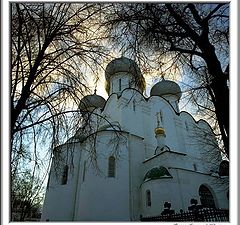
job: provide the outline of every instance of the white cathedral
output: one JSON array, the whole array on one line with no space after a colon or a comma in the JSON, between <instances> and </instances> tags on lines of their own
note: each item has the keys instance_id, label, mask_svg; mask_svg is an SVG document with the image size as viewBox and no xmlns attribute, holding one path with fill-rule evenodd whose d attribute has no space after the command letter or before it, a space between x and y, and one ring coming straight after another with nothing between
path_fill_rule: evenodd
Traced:
<instances>
[{"instance_id":1,"label":"white cathedral","mask_svg":"<svg viewBox=\"0 0 240 225\"><path fill-rule=\"evenodd\" d=\"M222 158L213 131L207 122L203 120L195 121L191 115L184 111L180 112L178 107L181 96L181 89L177 83L163 78L151 88L149 98L143 95L145 88L145 81L138 66L134 61L127 58L123 57L112 60L105 69L106 89L109 95L107 100L95 93L84 97L79 107L83 117L82 124L75 136L65 143L55 149L42 212L42 221L139 221L140 217L159 216L164 209L164 203L169 202L174 212L186 211L190 205L190 200L195 199L204 207L209 208L228 209L229 205L228 196L228 187L227 182L218 182L229 179L226 173L220 173Z\"/></svg>"}]
</instances>

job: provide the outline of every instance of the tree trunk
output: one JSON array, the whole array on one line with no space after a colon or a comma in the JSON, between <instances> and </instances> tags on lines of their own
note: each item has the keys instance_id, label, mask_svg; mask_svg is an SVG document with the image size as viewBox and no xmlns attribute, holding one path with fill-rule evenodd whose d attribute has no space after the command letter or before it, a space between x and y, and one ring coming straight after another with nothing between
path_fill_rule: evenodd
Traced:
<instances>
[{"instance_id":1,"label":"tree trunk","mask_svg":"<svg viewBox=\"0 0 240 225\"><path fill-rule=\"evenodd\" d=\"M212 81L210 85L210 87L214 94L214 99L212 99L215 109L216 115L221 133L225 149L225 151L228 157L229 157L229 89L227 85L227 83L228 77L224 74L222 70L221 65L215 53L214 45L213 47L209 42L205 40L203 44L200 45L202 49L203 55L204 58L208 68L209 73L212 77Z\"/></svg>"}]
</instances>

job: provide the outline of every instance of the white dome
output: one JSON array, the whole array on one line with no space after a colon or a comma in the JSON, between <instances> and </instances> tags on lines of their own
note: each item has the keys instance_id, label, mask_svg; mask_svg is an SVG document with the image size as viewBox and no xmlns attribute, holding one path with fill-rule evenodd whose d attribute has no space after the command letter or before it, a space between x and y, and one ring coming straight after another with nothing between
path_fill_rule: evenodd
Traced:
<instances>
[{"instance_id":1,"label":"white dome","mask_svg":"<svg viewBox=\"0 0 240 225\"><path fill-rule=\"evenodd\" d=\"M91 111L95 108L103 108L105 104L106 100L102 97L98 95L94 94L92 95L88 95L82 98L80 103L79 108L81 111Z\"/></svg>"},{"instance_id":2,"label":"white dome","mask_svg":"<svg viewBox=\"0 0 240 225\"><path fill-rule=\"evenodd\" d=\"M155 95L159 96L168 95L173 95L177 96L178 100L181 98L181 90L179 86L176 82L168 80L166 80L163 78L160 82L156 83L151 89L150 94L151 96Z\"/></svg>"},{"instance_id":3,"label":"white dome","mask_svg":"<svg viewBox=\"0 0 240 225\"><path fill-rule=\"evenodd\" d=\"M134 76L139 77L141 76L141 72L137 64L132 60L125 57L120 57L122 58L117 58L111 61L107 66L105 72L105 77L107 81L109 81L111 77L115 74L119 72L126 72L131 74Z\"/></svg>"}]
</instances>

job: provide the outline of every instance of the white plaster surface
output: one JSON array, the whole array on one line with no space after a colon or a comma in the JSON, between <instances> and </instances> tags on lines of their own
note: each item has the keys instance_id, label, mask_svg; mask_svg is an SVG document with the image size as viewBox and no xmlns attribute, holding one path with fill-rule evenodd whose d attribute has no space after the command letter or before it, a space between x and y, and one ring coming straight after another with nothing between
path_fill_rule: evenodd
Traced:
<instances>
[{"instance_id":1,"label":"white plaster surface","mask_svg":"<svg viewBox=\"0 0 240 225\"><path fill-rule=\"evenodd\" d=\"M60 146L63 157L73 148L73 162L68 161L71 171L68 176L68 181L65 186L55 179L54 167L54 161L52 166L49 187L46 193L42 217L42 221L48 220L53 221L120 221L139 220L140 216L149 216L160 215L165 201L171 202L173 210L178 213L180 209L187 210L190 205L190 198L196 198L200 204L199 191L200 184L205 184L211 191L217 207L227 209L228 204L226 187L221 187L216 181L210 170L217 171L220 161L211 159L209 153L220 156L217 149L213 149L212 143L217 143L209 125L203 121L197 122L186 112L177 113L177 107L170 104L167 100L157 96L152 96L146 99L139 91L127 88L118 92L118 80L121 76L123 88L127 87L129 77L123 74L113 77L110 86L110 95L103 110L95 109L91 119L95 124L95 131L108 128L97 133L94 146L91 138L87 138L84 142ZM164 141L170 151L164 151L155 156L157 142L154 131L157 126L157 119L156 114L161 111L162 117L162 124L166 134ZM168 169L173 178L166 178L144 181L145 175L151 168L162 166ZM112 154L116 159L116 177L108 177L108 159ZM152 202L151 206L146 206L146 190L151 190ZM121 131L114 131L108 122L120 127ZM203 134L207 132L210 139L206 139ZM85 177L83 181L84 166L85 164ZM208 146L207 140L212 140ZM102 119L97 118L98 113ZM64 166L64 162L59 165Z\"/></svg>"}]
</instances>

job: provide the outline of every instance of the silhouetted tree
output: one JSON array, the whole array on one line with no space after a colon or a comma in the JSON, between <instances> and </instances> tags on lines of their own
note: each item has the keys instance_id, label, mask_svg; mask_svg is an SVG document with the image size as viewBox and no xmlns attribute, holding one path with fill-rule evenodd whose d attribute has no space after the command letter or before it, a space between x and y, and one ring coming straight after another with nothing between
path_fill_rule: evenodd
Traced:
<instances>
[{"instance_id":1,"label":"silhouetted tree","mask_svg":"<svg viewBox=\"0 0 240 225\"><path fill-rule=\"evenodd\" d=\"M32 171L28 170L24 170L21 174L20 171L14 178L12 181L11 194L11 220L16 221L24 221L27 219L31 219L31 217L39 217L36 219L40 219L39 214L41 210L41 206L43 197L43 193L42 193L44 188L43 181L42 177L36 174Z\"/></svg>"},{"instance_id":2,"label":"silhouetted tree","mask_svg":"<svg viewBox=\"0 0 240 225\"><path fill-rule=\"evenodd\" d=\"M105 59L108 53L101 43L104 39L99 24L99 14L103 6L100 4L84 3L79 4L59 3L11 3L11 10L11 97L11 185L12 201L14 201L15 191L22 186L15 188L20 174L32 170L32 179L35 180L37 175L42 170L42 178L45 179L44 172L48 171L50 160L52 156L52 149L65 141L74 134L79 126L82 122L82 118L78 108L81 97L90 92L89 82L95 82L99 79L97 69ZM30 192L37 192L28 186ZM38 182L43 182L39 177ZM22 180L26 177L20 176Z\"/></svg>"},{"instance_id":3,"label":"silhouetted tree","mask_svg":"<svg viewBox=\"0 0 240 225\"><path fill-rule=\"evenodd\" d=\"M166 64L163 59L167 57L169 61L165 67L165 69L173 68L173 65L178 67L181 71L185 70L188 74L185 79L190 88L199 92L207 93L207 97L211 102L210 106L203 103L206 101L197 101L198 106L214 113L220 131L226 154L229 155L229 3L223 3L214 4L202 3L190 4L182 3L168 3L164 4L160 3L134 3L122 4L113 4L113 11L109 12L107 25L110 27L111 34L114 36L113 41L119 43L123 43L122 48L145 61L152 59L154 64L162 68ZM162 72L168 72L167 70Z\"/></svg>"}]
</instances>

